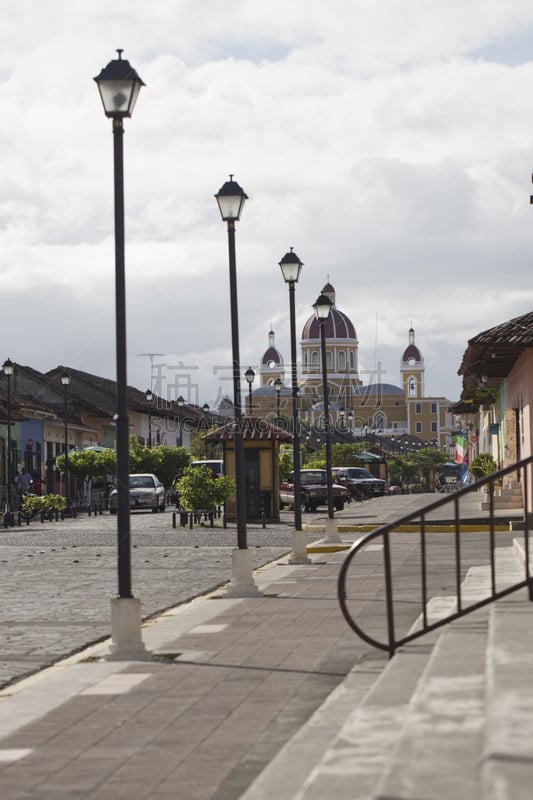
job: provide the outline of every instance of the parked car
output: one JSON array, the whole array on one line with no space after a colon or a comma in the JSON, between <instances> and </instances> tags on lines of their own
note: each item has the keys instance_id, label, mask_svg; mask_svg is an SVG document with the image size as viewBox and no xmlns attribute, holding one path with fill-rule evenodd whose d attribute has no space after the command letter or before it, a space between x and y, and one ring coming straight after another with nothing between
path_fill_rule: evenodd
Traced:
<instances>
[{"instance_id":1,"label":"parked car","mask_svg":"<svg viewBox=\"0 0 533 800\"><path fill-rule=\"evenodd\" d=\"M223 460L211 459L213 460L200 460L191 462L190 466L195 467L206 466L212 473L213 477L219 477L224 474L223 465Z\"/></svg>"},{"instance_id":2,"label":"parked car","mask_svg":"<svg viewBox=\"0 0 533 800\"><path fill-rule=\"evenodd\" d=\"M159 480L155 474L130 474L129 477L130 510L147 509L151 509L154 513L165 510L165 487ZM115 487L110 493L108 503L109 510L111 514L115 514L117 510L118 493Z\"/></svg>"},{"instance_id":3,"label":"parked car","mask_svg":"<svg viewBox=\"0 0 533 800\"><path fill-rule=\"evenodd\" d=\"M300 498L301 506L304 511L315 511L318 506L327 506L328 502L326 469L306 469L300 471ZM281 483L279 493L280 509L286 505L294 508L295 499L294 494L294 479L292 473L288 481ZM339 511L343 509L345 503L350 501L350 492L338 483L333 483L332 487L333 493L333 502L335 509Z\"/></svg>"},{"instance_id":4,"label":"parked car","mask_svg":"<svg viewBox=\"0 0 533 800\"><path fill-rule=\"evenodd\" d=\"M355 499L361 500L376 496L383 496L387 489L387 481L374 477L366 468L356 467L333 467L332 472L333 476L337 483L345 487Z\"/></svg>"}]
</instances>

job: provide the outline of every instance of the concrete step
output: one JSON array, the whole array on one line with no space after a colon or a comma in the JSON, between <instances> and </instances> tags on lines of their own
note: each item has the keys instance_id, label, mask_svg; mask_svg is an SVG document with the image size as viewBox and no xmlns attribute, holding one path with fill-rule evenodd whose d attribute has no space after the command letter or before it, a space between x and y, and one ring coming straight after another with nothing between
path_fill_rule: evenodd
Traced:
<instances>
[{"instance_id":1,"label":"concrete step","mask_svg":"<svg viewBox=\"0 0 533 800\"><path fill-rule=\"evenodd\" d=\"M533 685L528 684L529 697L520 729L525 736L519 747L511 737L515 727L505 712L520 704L520 683L515 686L513 697L501 702L502 666L513 640L518 654L526 625L521 611L516 625L499 620L516 609L511 598L490 607L483 608L402 648L383 668L383 654L358 664L324 704L247 790L241 800L323 800L332 796L337 800L509 800L524 799L517 788L532 765L525 752L532 739L527 717L533 720ZM497 549L496 573L498 590L522 579L523 569L513 547ZM486 597L490 584L490 569L486 566L470 568L462 587L464 604ZM454 597L433 598L427 611L431 620L455 609ZM486 668L489 663L489 712L486 711ZM489 727L501 730L485 733L486 713L490 715ZM529 651L521 667L533 664ZM509 793L497 794L497 786L509 787ZM513 748L519 759L510 757ZM515 680L524 675L513 673Z\"/></svg>"},{"instance_id":2,"label":"concrete step","mask_svg":"<svg viewBox=\"0 0 533 800\"><path fill-rule=\"evenodd\" d=\"M429 658L434 642L427 642L411 645L395 655L359 705L354 707L352 712L331 742L293 800L323 800L328 797L337 800L366 800L373 796L376 784L387 764L390 754L401 732L403 723L413 692Z\"/></svg>"},{"instance_id":3,"label":"concrete step","mask_svg":"<svg viewBox=\"0 0 533 800\"><path fill-rule=\"evenodd\" d=\"M418 683L404 718L401 734L373 796L377 800L427 800L432 797L441 800L477 800L481 797L478 777L478 763L483 733L485 680L484 675L488 620L488 612L481 610L448 627L439 638L424 672Z\"/></svg>"},{"instance_id":4,"label":"concrete step","mask_svg":"<svg viewBox=\"0 0 533 800\"><path fill-rule=\"evenodd\" d=\"M533 606L528 597L528 591L524 589L493 605L490 610L490 628L487 652L487 689L486 706L487 722L481 764L481 776L484 799L489 800L530 800L533 790ZM515 575L517 581L524 578L524 567L522 559ZM515 551L523 558L523 540L515 540Z\"/></svg>"},{"instance_id":5,"label":"concrete step","mask_svg":"<svg viewBox=\"0 0 533 800\"><path fill-rule=\"evenodd\" d=\"M400 650L358 707L346 721L341 731L309 776L297 798L301 800L315 800L329 796L341 800L430 800L480 800L485 797L479 769L480 757L484 747L485 697L485 672L490 608L483 608ZM496 555L497 588L501 589L521 579L523 571L512 547L498 548ZM462 586L463 604L485 598L490 588L490 570L488 566L470 568ZM455 610L455 597L432 598L428 608L430 621Z\"/></svg>"},{"instance_id":6,"label":"concrete step","mask_svg":"<svg viewBox=\"0 0 533 800\"><path fill-rule=\"evenodd\" d=\"M487 666L491 649L506 653L508 642L503 641L500 648L501 626L495 627L495 623L509 599L479 610L446 627L417 686L407 713L402 733L390 762L373 796L378 800L423 800L437 796L441 800L475 800L489 797L493 800L503 800L504 794L487 795L487 787L494 784L494 760L489 757L490 748L486 743L493 720L487 721L487 709L491 704L487 691ZM522 580L523 569L513 547L505 547L496 550L496 586L500 590ZM463 604L485 598L490 585L490 570L488 566L470 568L462 587ZM432 619L455 610L454 598L433 598L428 610ZM480 756L487 749L485 776L482 780L479 768ZM498 698L499 687L492 696Z\"/></svg>"}]
</instances>

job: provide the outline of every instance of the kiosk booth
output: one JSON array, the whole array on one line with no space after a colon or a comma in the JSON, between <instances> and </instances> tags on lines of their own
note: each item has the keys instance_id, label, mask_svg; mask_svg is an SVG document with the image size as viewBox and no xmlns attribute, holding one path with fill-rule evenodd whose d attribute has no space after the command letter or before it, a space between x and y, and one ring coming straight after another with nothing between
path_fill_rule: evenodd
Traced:
<instances>
[{"instance_id":1,"label":"kiosk booth","mask_svg":"<svg viewBox=\"0 0 533 800\"><path fill-rule=\"evenodd\" d=\"M246 490L246 516L248 522L279 521L279 454L280 444L292 441L292 434L274 425L264 418L249 416L242 416L241 421L243 436L245 482ZM235 479L235 454L233 437L236 422L230 418L225 424L201 437L206 442L221 442L223 447L224 474ZM236 498L229 498L226 505L226 519L233 522L236 517Z\"/></svg>"}]
</instances>

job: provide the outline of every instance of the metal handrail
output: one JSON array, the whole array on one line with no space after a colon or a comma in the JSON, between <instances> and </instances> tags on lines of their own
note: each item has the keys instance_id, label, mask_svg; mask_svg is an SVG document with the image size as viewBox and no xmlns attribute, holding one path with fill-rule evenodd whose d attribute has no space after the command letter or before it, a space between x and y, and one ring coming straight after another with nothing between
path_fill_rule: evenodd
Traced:
<instances>
[{"instance_id":1,"label":"metal handrail","mask_svg":"<svg viewBox=\"0 0 533 800\"><path fill-rule=\"evenodd\" d=\"M529 593L529 600L533 602L533 578L530 574L528 513L529 501L528 467L533 463L533 455L490 475L465 488L448 495L390 523L373 530L354 543L342 564L338 580L338 596L342 612L350 627L366 642L389 653L391 658L399 647L494 601L527 586ZM484 485L488 486L489 509L488 520L490 552L490 594L481 600L465 605L462 597L461 580L461 550L459 505L461 498L472 492L476 492ZM522 489L524 516L524 550L525 576L524 580L500 590L496 588L494 491L496 483L510 473L517 473ZM387 642L380 641L364 631L350 613L347 603L346 585L348 572L355 557L373 540L383 538L383 561L387 630ZM457 611L440 617L437 621L429 622L427 612L428 602L426 536L427 515L448 504L453 504L454 512L453 518L455 561L455 589ZM420 521L420 550L421 568L420 583L421 627L404 635L396 636L394 614L394 579L392 567L390 534L399 527L413 521Z\"/></svg>"}]
</instances>

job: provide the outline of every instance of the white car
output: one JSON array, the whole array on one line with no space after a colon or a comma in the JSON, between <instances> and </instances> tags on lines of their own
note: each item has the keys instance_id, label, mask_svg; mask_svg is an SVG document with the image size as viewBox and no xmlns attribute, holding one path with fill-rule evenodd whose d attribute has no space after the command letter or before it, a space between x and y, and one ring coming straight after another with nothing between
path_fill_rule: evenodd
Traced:
<instances>
[{"instance_id":1,"label":"white car","mask_svg":"<svg viewBox=\"0 0 533 800\"><path fill-rule=\"evenodd\" d=\"M165 510L165 489L163 484L159 480L155 474L130 474L129 478L130 496L130 510L150 509L155 513ZM118 492L115 487L110 493L108 503L110 513L114 515L117 511Z\"/></svg>"}]
</instances>

